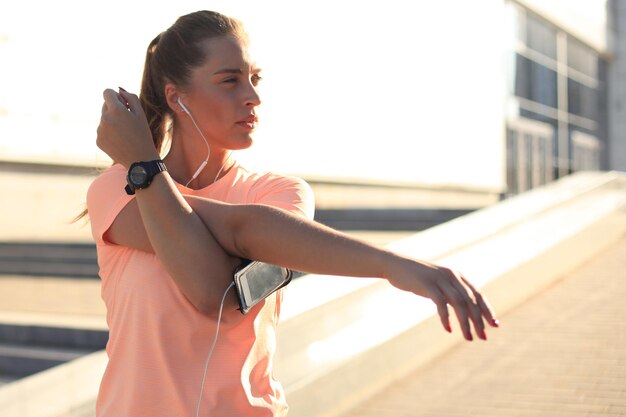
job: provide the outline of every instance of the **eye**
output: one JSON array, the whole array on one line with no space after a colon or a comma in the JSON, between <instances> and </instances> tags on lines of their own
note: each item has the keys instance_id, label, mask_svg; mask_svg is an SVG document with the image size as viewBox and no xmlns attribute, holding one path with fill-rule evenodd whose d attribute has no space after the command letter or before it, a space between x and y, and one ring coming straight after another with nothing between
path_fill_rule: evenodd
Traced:
<instances>
[{"instance_id":1,"label":"eye","mask_svg":"<svg viewBox=\"0 0 626 417\"><path fill-rule=\"evenodd\" d=\"M262 77L258 74L253 74L251 77L251 82L254 86L258 85L258 84L262 79Z\"/></svg>"},{"instance_id":2,"label":"eye","mask_svg":"<svg viewBox=\"0 0 626 417\"><path fill-rule=\"evenodd\" d=\"M231 78L226 78L226 79L222 81L225 83L229 83L233 84L237 82L237 78L235 77L229 77Z\"/></svg>"}]
</instances>

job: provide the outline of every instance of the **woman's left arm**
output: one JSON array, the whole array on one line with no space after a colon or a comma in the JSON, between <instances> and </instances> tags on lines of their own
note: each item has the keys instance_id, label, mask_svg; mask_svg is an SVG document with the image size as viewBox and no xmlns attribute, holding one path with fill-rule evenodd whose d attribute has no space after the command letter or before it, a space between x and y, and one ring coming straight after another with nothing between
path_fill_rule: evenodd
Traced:
<instances>
[{"instance_id":1,"label":"woman's left arm","mask_svg":"<svg viewBox=\"0 0 626 417\"><path fill-rule=\"evenodd\" d=\"M155 251L166 264L171 264L174 278L191 283L189 294L194 295L193 287L205 279L201 263L189 263L176 254L182 250L171 238L177 235L186 240L189 250L182 251L186 256L204 246L204 242L214 240L230 255L282 265L296 270L324 274L385 278L396 287L431 299L435 302L443 327L450 330L448 304L453 307L466 339L472 341L471 322L480 338L485 337L483 317L492 326L498 325L486 300L461 274L443 267L402 256L355 239L335 230L280 209L259 204L243 205L232 205L201 198L184 197L177 192L168 174L155 176L154 184L138 193L137 198L141 216ZM112 129L112 135L98 134L99 140L111 136L112 141L106 141L106 152L115 160L127 166L136 158L155 159L154 152L144 155L150 144L145 143L151 136L144 131L147 127L136 98L127 96L136 111L130 114L123 110L117 115L103 111L100 129ZM112 105L119 104L109 89L107 104ZM117 122L128 117L135 119L126 121L121 128ZM199 256L191 258L203 259Z\"/></svg>"},{"instance_id":2,"label":"woman's left arm","mask_svg":"<svg viewBox=\"0 0 626 417\"><path fill-rule=\"evenodd\" d=\"M229 205L197 197L190 197L187 201L193 210L201 219L226 251L239 257L281 265L292 269L311 273L360 277L374 277L385 278L396 287L430 299L436 304L443 327L450 332L448 305L453 307L464 336L468 340L472 340L471 323L480 339L486 339L484 319L493 327L497 327L498 323L487 301L477 289L460 273L438 265L406 257L357 239L318 223L277 208L258 204L242 205Z\"/></svg>"}]
</instances>

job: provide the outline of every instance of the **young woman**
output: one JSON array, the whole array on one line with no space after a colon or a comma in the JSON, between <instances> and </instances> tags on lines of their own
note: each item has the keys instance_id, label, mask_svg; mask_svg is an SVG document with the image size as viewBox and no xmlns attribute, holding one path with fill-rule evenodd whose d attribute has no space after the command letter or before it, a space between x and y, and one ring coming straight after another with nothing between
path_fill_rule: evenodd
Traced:
<instances>
[{"instance_id":1,"label":"young woman","mask_svg":"<svg viewBox=\"0 0 626 417\"><path fill-rule=\"evenodd\" d=\"M288 412L283 390L271 372L282 292L277 291L242 316L233 290L228 292L235 268L245 259L253 259L311 273L384 278L397 287L434 300L444 329L451 331L447 305L453 306L465 339L472 340L472 325L479 338L486 339L484 323L499 325L483 296L459 273L427 262L410 259L349 237L312 221L314 203L311 190L302 179L248 171L233 159L230 151L249 148L258 119L260 71L249 54L247 37L239 21L214 12L202 11L180 17L171 28L157 36L148 47L140 98L124 91L106 90L96 144L114 160L114 165L95 180L88 192L87 203L97 250L110 335L107 349L109 360L97 400L97 416L284 416ZM221 329L204 378L206 357L221 322ZM161 162L162 145L167 137L171 140L170 150Z\"/></svg>"}]
</instances>

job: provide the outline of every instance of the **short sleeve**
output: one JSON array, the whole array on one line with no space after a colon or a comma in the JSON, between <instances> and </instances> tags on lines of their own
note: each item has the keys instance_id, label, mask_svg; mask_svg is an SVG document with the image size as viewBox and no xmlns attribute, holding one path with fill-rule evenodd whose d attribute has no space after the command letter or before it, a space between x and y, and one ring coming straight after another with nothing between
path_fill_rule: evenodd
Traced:
<instances>
[{"instance_id":1,"label":"short sleeve","mask_svg":"<svg viewBox=\"0 0 626 417\"><path fill-rule=\"evenodd\" d=\"M253 203L263 204L283 209L313 220L314 215L315 205L314 194L309 184L300 178L288 176L281 176L268 174L258 181L254 189L254 199Z\"/></svg>"},{"instance_id":2,"label":"short sleeve","mask_svg":"<svg viewBox=\"0 0 626 417\"><path fill-rule=\"evenodd\" d=\"M87 195L87 205L93 237L97 245L107 244L103 237L106 232L111 226L117 216L122 210L134 197L126 194L124 190L126 183L126 169L121 165L118 164L111 167L102 173L93 181L88 190Z\"/></svg>"}]
</instances>

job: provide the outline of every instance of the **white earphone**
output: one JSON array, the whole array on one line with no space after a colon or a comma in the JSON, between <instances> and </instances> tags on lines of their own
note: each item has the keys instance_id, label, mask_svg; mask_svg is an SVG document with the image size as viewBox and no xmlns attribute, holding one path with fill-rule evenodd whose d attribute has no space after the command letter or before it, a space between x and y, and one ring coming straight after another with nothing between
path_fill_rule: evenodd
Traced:
<instances>
[{"instance_id":1,"label":"white earphone","mask_svg":"<svg viewBox=\"0 0 626 417\"><path fill-rule=\"evenodd\" d=\"M185 113L186 113L191 117L190 111L187 108L182 102L182 99L179 97L178 96L177 102L181 107Z\"/></svg>"},{"instance_id":2,"label":"white earphone","mask_svg":"<svg viewBox=\"0 0 626 417\"><path fill-rule=\"evenodd\" d=\"M181 107L184 112L190 117L195 127L201 136L205 143L207 147L207 155L204 161L200 165L189 181L184 185L187 186L201 173L208 163L209 158L211 150L207 140L204 136L187 107L183 103L181 97L178 97L177 102Z\"/></svg>"},{"instance_id":3,"label":"white earphone","mask_svg":"<svg viewBox=\"0 0 626 417\"><path fill-rule=\"evenodd\" d=\"M188 108L183 104L181 97L177 97L177 102L181 107L184 112L189 116L196 129L201 136L205 143L207 147L207 155L204 161L200 165L189 181L184 185L187 186L203 171L203 169L207 166L211 151L209 144L196 122ZM213 182L217 181L226 163L225 161L224 163L218 172ZM229 155L226 161L230 158L230 152Z\"/></svg>"}]
</instances>

